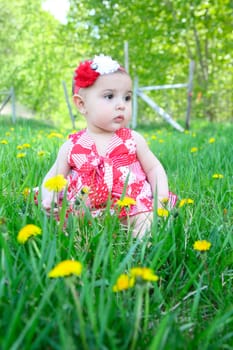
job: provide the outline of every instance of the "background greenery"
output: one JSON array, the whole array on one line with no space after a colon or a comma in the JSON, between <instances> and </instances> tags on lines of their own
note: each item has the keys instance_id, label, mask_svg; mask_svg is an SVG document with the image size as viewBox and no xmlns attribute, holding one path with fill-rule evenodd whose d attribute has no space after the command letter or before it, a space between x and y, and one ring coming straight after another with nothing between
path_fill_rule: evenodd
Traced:
<instances>
[{"instance_id":1,"label":"background greenery","mask_svg":"<svg viewBox=\"0 0 233 350\"><path fill-rule=\"evenodd\" d=\"M72 0L67 24L63 25L41 9L41 0L20 0L14 1L0 0L0 91L14 86L18 100L36 113L37 117L59 123L70 122L62 86L63 79L70 91L73 71L79 61L91 57L97 53L104 53L112 56L124 64L124 42L128 41L130 70L132 77L138 76L140 86L187 82L190 59L195 60L195 71L192 116L211 120L232 120L232 75L233 68L232 51L233 34L232 29L232 16L233 12L231 0L197 0L193 1L175 0L147 1L133 0L129 2L106 0ZM186 108L187 93L184 89L151 93L151 97L177 119L184 121ZM139 120L143 124L148 120L154 120L157 116L142 102L139 107Z\"/></svg>"}]
</instances>

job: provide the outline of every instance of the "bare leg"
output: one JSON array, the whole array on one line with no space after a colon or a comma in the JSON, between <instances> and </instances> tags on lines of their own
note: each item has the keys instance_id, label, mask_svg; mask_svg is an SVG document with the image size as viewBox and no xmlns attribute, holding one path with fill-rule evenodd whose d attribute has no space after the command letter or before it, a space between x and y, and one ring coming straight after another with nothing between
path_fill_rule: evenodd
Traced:
<instances>
[{"instance_id":1,"label":"bare leg","mask_svg":"<svg viewBox=\"0 0 233 350\"><path fill-rule=\"evenodd\" d=\"M133 228L133 233L132 231L133 237L140 239L144 237L147 232L149 232L153 218L153 214L152 212L142 213L129 217L126 219L122 220L122 223L125 225L134 227Z\"/></svg>"}]
</instances>

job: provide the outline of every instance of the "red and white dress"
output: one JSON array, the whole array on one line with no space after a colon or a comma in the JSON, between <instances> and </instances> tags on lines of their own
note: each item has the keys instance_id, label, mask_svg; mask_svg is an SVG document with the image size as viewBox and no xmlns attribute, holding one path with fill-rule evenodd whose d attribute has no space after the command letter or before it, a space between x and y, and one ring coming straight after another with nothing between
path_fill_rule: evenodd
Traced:
<instances>
[{"instance_id":1,"label":"red and white dress","mask_svg":"<svg viewBox=\"0 0 233 350\"><path fill-rule=\"evenodd\" d=\"M82 198L84 188L88 188L88 194L84 203L91 209L93 215L98 215L106 206L110 199L112 211L116 206L116 202L120 199L127 197L133 198L137 204L129 206L126 211L125 207L121 209L119 215L121 217L128 215L132 216L144 212L149 212L153 210L153 196L151 187L139 162L136 155L136 144L130 129L126 128L121 128L115 132L107 148L105 156L100 156L97 151L94 141L85 129L76 133L69 135L72 145L68 157L68 162L71 168L71 171L67 178L68 182L67 198L71 205L74 206L78 198Z\"/></svg>"}]
</instances>

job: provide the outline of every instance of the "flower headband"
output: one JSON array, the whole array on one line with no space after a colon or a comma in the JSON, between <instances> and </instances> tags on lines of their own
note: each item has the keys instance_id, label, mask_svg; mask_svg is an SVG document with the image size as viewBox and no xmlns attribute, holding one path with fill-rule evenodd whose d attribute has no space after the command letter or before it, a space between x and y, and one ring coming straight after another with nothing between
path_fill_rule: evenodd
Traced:
<instances>
[{"instance_id":1,"label":"flower headband","mask_svg":"<svg viewBox=\"0 0 233 350\"><path fill-rule=\"evenodd\" d=\"M125 71L123 67L120 66L118 62L113 60L110 56L106 56L102 54L98 56L95 56L93 60L88 60L80 63L76 69L74 73L73 86L73 94L77 94L80 88L86 88L94 84L94 83L99 76L113 73L119 70Z\"/></svg>"}]
</instances>

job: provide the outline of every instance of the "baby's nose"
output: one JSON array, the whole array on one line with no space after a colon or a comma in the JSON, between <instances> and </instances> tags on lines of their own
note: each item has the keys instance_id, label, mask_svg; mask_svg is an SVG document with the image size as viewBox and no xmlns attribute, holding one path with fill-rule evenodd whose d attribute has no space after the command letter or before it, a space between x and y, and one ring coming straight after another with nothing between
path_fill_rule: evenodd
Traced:
<instances>
[{"instance_id":1,"label":"baby's nose","mask_svg":"<svg viewBox=\"0 0 233 350\"><path fill-rule=\"evenodd\" d=\"M116 109L125 109L125 102L121 99L119 99L116 104Z\"/></svg>"}]
</instances>

